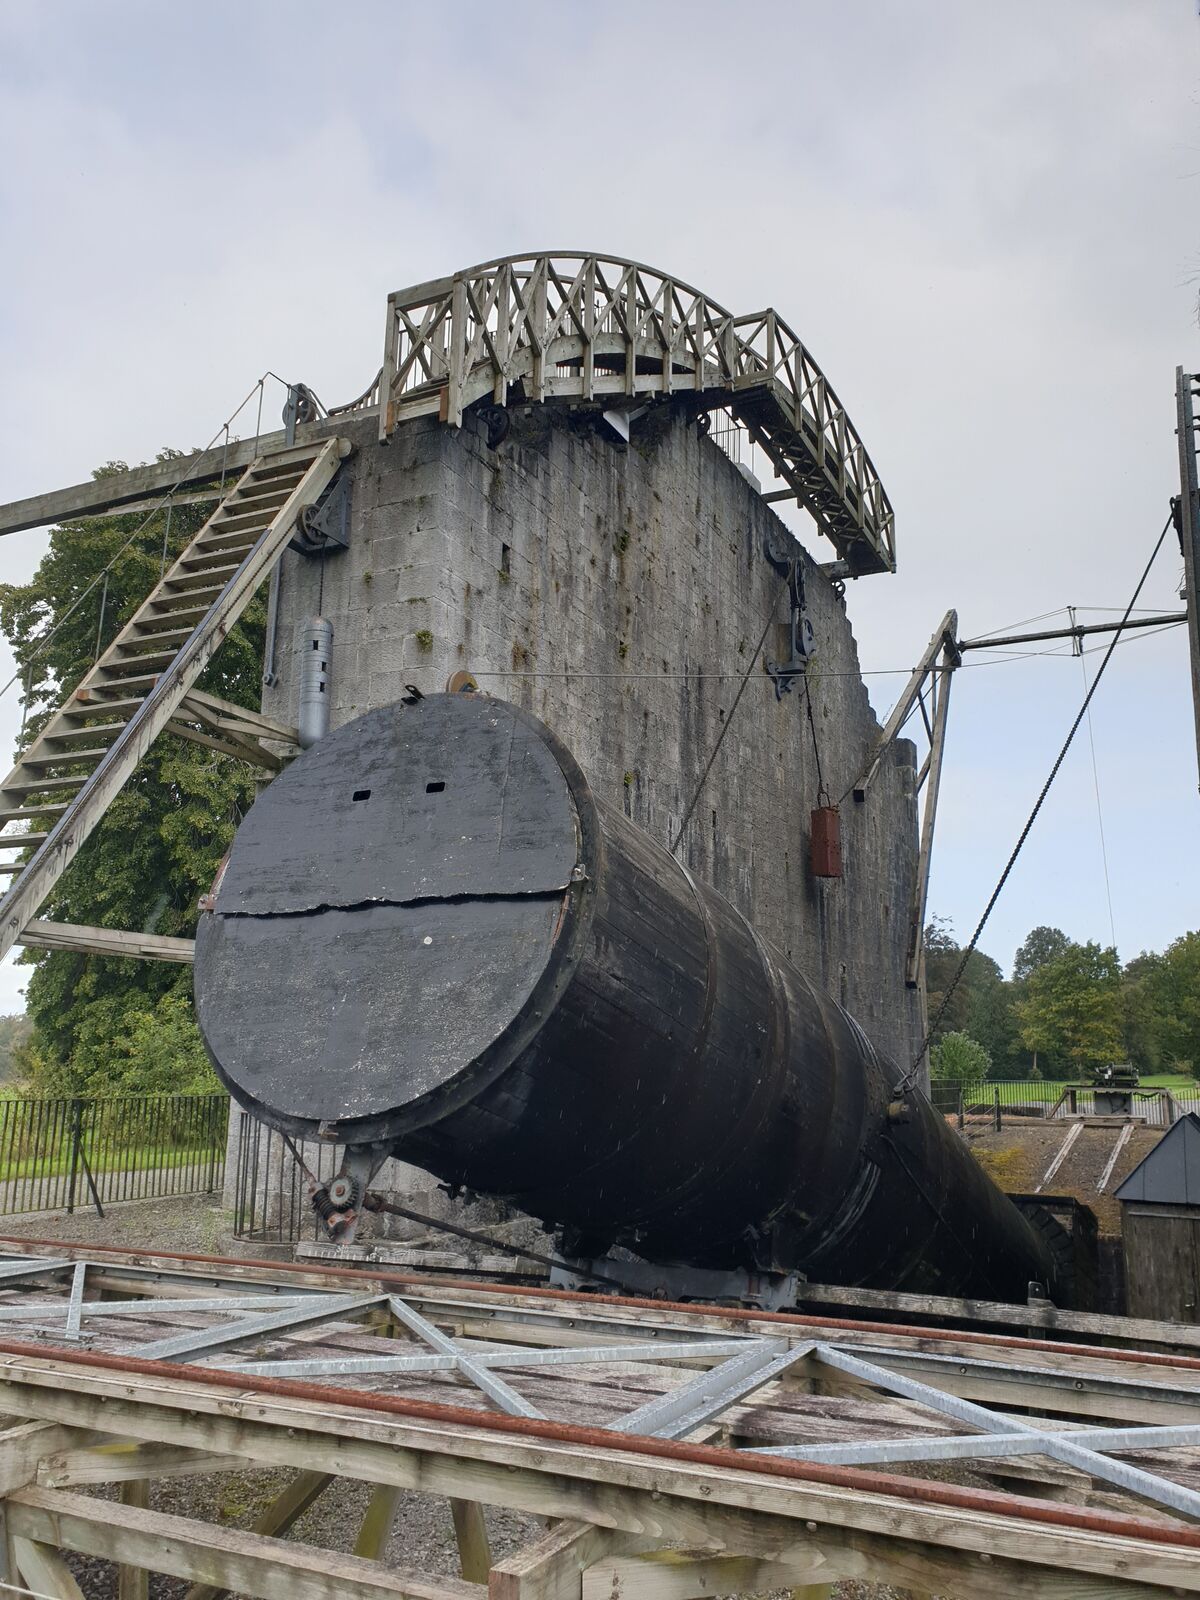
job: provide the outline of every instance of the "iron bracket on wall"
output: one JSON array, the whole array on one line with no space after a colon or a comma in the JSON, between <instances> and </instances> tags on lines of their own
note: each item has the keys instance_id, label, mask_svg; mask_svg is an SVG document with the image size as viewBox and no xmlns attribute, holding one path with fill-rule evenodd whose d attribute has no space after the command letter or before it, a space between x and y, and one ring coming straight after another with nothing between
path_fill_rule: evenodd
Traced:
<instances>
[{"instance_id":1,"label":"iron bracket on wall","mask_svg":"<svg viewBox=\"0 0 1200 1600\"><path fill-rule=\"evenodd\" d=\"M790 693L796 681L804 676L814 649L814 631L807 609L803 570L798 551L786 548L774 529L769 529L764 542L764 554L775 570L788 579L789 607L789 655L784 661L765 660L765 669L773 681L777 700L782 700L784 694Z\"/></svg>"},{"instance_id":2,"label":"iron bracket on wall","mask_svg":"<svg viewBox=\"0 0 1200 1600\"><path fill-rule=\"evenodd\" d=\"M303 509L297 519L295 532L287 547L307 556L314 557L348 548L350 541L350 478L345 472L340 472L323 496L312 506Z\"/></svg>"}]
</instances>

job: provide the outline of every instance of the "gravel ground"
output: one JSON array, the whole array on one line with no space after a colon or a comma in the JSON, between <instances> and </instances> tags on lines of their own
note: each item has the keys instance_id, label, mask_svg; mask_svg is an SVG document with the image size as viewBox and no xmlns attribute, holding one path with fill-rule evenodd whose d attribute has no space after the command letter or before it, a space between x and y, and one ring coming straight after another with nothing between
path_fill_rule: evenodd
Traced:
<instances>
[{"instance_id":1,"label":"gravel ground","mask_svg":"<svg viewBox=\"0 0 1200 1600\"><path fill-rule=\"evenodd\" d=\"M0 1236L172 1252L279 1258L288 1252L233 1239L230 1214L208 1197L180 1197L112 1206L104 1220L86 1211L0 1219ZM246 1530L292 1479L290 1471L249 1471L157 1480L151 1484L150 1508ZM400 1494L385 1562L430 1576L458 1576L458 1560L448 1503L444 1498L405 1491ZM350 1552L369 1499L370 1487L342 1479L333 1481L293 1526L292 1538L326 1549ZM543 1520L490 1506L485 1512L493 1558L500 1560L545 1532ZM116 1569L111 1562L72 1555L67 1559L87 1600L117 1600ZM848 1582L833 1587L834 1600L905 1600L906 1590ZM181 1600L189 1587L185 1581L153 1573L149 1588L151 1600ZM103 1487L88 1491L102 1498L116 1499L116 1490ZM778 1600L788 1600L792 1591L780 1590Z\"/></svg>"}]
</instances>

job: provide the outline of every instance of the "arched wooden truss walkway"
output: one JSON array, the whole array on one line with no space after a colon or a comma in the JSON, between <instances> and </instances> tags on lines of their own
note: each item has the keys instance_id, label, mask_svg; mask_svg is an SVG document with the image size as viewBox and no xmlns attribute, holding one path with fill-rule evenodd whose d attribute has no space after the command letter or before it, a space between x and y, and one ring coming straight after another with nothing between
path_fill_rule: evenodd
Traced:
<instances>
[{"instance_id":1,"label":"arched wooden truss walkway","mask_svg":"<svg viewBox=\"0 0 1200 1600\"><path fill-rule=\"evenodd\" d=\"M516 390L526 401L606 402L692 395L702 409L724 407L747 429L800 503L810 511L853 575L895 570L894 515L874 466L835 392L796 335L773 309L737 317L698 290L638 262L571 252L504 258L389 295L379 397L381 439L407 419L432 413L459 427L466 408L484 399L503 406Z\"/></svg>"}]
</instances>

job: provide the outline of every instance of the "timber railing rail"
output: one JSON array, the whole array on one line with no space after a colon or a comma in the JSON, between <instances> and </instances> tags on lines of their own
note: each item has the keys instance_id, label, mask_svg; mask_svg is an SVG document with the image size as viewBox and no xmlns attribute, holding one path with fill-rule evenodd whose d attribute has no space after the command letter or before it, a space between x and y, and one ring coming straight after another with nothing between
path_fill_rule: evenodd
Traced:
<instances>
[{"instance_id":1,"label":"timber railing rail","mask_svg":"<svg viewBox=\"0 0 1200 1600\"><path fill-rule=\"evenodd\" d=\"M633 412L633 401L692 394L700 411L724 407L746 427L788 487L773 498L793 495L812 514L854 576L895 568L894 514L875 467L841 402L799 337L773 309L736 317L701 291L639 262L575 252L502 258L389 295L379 397L380 438L386 440L404 420L431 414L458 428L466 408L482 400L501 407L511 400L606 403Z\"/></svg>"},{"instance_id":2,"label":"timber railing rail","mask_svg":"<svg viewBox=\"0 0 1200 1600\"><path fill-rule=\"evenodd\" d=\"M223 1180L230 1097L217 1091L209 1094L171 1094L100 1097L15 1097L0 1099L0 1215L92 1208L100 1212L109 1203L220 1191Z\"/></svg>"}]
</instances>

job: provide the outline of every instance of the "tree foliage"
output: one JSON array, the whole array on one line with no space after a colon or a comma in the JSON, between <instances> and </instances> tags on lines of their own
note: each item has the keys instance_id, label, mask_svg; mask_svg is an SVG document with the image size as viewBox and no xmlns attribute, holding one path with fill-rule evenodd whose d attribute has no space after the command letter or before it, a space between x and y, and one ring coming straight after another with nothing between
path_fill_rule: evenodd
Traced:
<instances>
[{"instance_id":1,"label":"tree foliage","mask_svg":"<svg viewBox=\"0 0 1200 1600\"><path fill-rule=\"evenodd\" d=\"M980 1082L988 1076L991 1060L985 1048L967 1032L948 1032L930 1052L931 1076L937 1081L968 1083Z\"/></svg>"},{"instance_id":2,"label":"tree foliage","mask_svg":"<svg viewBox=\"0 0 1200 1600\"><path fill-rule=\"evenodd\" d=\"M254 782L248 767L194 744L163 734L148 753L57 886L42 915L73 922L186 936L194 932L197 898L208 889L240 816L253 800ZM35 1029L25 1062L38 1086L57 1092L109 1092L122 1088L186 1086L196 1080L201 1046L190 1015L191 968L62 952L27 952L22 959L34 968L27 987L27 1007ZM0 585L0 626L11 643L24 684L27 743L113 637L146 597L162 571L204 520L204 509L186 506L145 519L128 516L90 517L53 529L48 549L30 583ZM256 708L259 701L265 606L259 596L201 679L201 686L233 702ZM175 1067L148 1036L156 1026L171 1045ZM95 475L124 470L124 463L111 463Z\"/></svg>"},{"instance_id":3,"label":"tree foliage","mask_svg":"<svg viewBox=\"0 0 1200 1600\"><path fill-rule=\"evenodd\" d=\"M1115 951L1094 944L1076 944L1059 928L1042 926L1032 930L1015 954L1012 979L1005 980L997 963L981 952L973 952L932 1037L933 1052L949 1034L964 1034L981 1045L990 1060L990 1077L1075 1077L1089 1065L1129 1060L1143 1076L1158 1072L1200 1072L1200 932L1186 933L1161 953L1143 952L1121 968ZM934 917L925 932L925 963L929 1016L935 1018L963 957L948 921Z\"/></svg>"},{"instance_id":4,"label":"tree foliage","mask_svg":"<svg viewBox=\"0 0 1200 1600\"><path fill-rule=\"evenodd\" d=\"M1064 954L1071 947L1071 941L1061 929L1042 925L1031 930L1015 954L1012 969L1014 982L1022 983L1029 979L1038 969Z\"/></svg>"},{"instance_id":5,"label":"tree foliage","mask_svg":"<svg viewBox=\"0 0 1200 1600\"><path fill-rule=\"evenodd\" d=\"M1065 950L1035 967L1015 1008L1023 1041L1030 1050L1064 1058L1076 1074L1120 1059L1123 1047L1123 1013L1119 964L1115 950L1092 942L1085 945L1068 944Z\"/></svg>"}]
</instances>

